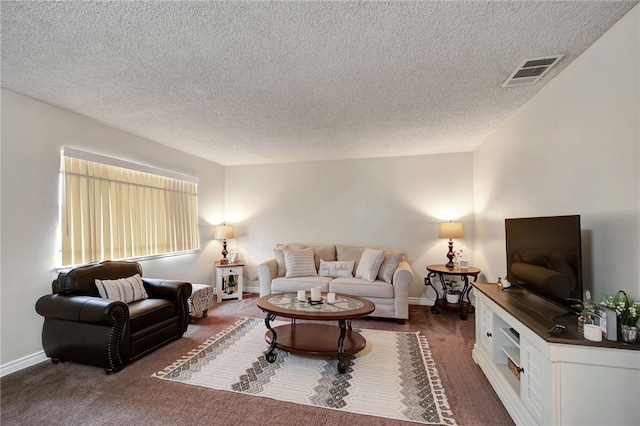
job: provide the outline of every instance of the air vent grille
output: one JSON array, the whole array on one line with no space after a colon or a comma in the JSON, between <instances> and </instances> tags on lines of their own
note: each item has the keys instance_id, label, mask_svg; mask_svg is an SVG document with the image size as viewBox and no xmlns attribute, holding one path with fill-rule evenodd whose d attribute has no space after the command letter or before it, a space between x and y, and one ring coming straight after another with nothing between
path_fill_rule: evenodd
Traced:
<instances>
[{"instance_id":1,"label":"air vent grille","mask_svg":"<svg viewBox=\"0 0 640 426\"><path fill-rule=\"evenodd\" d=\"M525 59L522 62L503 84L502 87L510 87L534 84L556 64L565 54L544 57Z\"/></svg>"}]
</instances>

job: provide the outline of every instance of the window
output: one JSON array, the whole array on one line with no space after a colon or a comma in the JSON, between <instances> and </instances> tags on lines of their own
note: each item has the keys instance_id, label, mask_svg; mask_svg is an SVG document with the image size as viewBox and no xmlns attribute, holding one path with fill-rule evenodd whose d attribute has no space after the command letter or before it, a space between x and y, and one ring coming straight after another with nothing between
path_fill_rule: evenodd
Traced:
<instances>
[{"instance_id":1,"label":"window","mask_svg":"<svg viewBox=\"0 0 640 426\"><path fill-rule=\"evenodd\" d=\"M103 260L123 259L196 250L199 246L197 200L197 179L180 175L180 180L175 174L68 148L62 150L61 167L61 209L62 265L74 265Z\"/></svg>"}]
</instances>

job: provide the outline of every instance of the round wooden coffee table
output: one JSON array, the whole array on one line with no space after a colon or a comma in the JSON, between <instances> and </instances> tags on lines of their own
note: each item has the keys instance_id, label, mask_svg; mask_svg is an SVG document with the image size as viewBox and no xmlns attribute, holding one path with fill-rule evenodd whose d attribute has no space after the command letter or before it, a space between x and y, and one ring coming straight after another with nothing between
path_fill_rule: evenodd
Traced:
<instances>
[{"instance_id":1,"label":"round wooden coffee table","mask_svg":"<svg viewBox=\"0 0 640 426\"><path fill-rule=\"evenodd\" d=\"M310 356L325 357L338 356L338 372L344 373L348 365L344 355L352 355L362 350L366 345L366 341L362 335L352 329L351 320L371 314L375 309L375 304L365 299L354 296L337 293L335 303L331 304L327 303L326 294L322 294L322 302L318 303L306 301L300 302L296 300L296 294L279 293L260 297L256 302L258 307L266 313L265 324L268 329L265 335L265 340L271 345L265 356L268 362L273 363L276 359L275 348L296 354ZM270 322L274 320L277 316L291 318L291 324L272 327ZM297 319L321 321L338 321L338 326L319 323L296 323Z\"/></svg>"}]
</instances>

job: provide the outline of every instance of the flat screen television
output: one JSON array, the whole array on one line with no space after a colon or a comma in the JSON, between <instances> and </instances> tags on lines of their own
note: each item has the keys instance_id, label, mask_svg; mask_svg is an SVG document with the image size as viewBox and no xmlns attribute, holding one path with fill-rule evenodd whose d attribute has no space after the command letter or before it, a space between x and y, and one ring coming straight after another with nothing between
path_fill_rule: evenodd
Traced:
<instances>
[{"instance_id":1,"label":"flat screen television","mask_svg":"<svg viewBox=\"0 0 640 426\"><path fill-rule=\"evenodd\" d=\"M571 309L576 302L568 300L569 298L582 299L583 290L582 271L581 228L579 215L519 218L505 218L505 226L507 265L507 278L510 283Z\"/></svg>"}]
</instances>

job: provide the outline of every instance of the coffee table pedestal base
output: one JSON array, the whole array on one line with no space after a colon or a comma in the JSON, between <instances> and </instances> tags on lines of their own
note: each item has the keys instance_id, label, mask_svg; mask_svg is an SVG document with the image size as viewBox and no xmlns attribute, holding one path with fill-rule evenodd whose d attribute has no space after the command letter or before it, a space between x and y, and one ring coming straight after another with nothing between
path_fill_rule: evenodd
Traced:
<instances>
[{"instance_id":1,"label":"coffee table pedestal base","mask_svg":"<svg viewBox=\"0 0 640 426\"><path fill-rule=\"evenodd\" d=\"M299 355L319 357L338 357L339 361L338 369L342 373L346 370L347 364L343 357L353 355L365 348L366 340L361 334L351 329L346 329L340 351L341 328L333 325L312 323L293 323L272 328L276 333L276 341L275 348ZM266 331L265 340L273 347L273 336L272 331ZM275 361L275 357L270 357L274 360L266 359L270 362Z\"/></svg>"}]
</instances>

